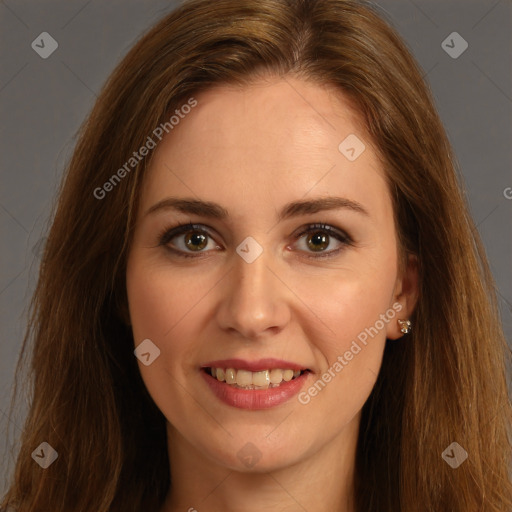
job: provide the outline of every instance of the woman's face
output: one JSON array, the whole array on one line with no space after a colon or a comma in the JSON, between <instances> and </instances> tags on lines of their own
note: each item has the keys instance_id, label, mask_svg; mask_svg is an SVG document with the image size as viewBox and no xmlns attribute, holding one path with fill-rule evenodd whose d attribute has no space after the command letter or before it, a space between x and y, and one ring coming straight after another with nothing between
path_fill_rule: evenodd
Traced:
<instances>
[{"instance_id":1,"label":"woman's face","mask_svg":"<svg viewBox=\"0 0 512 512\"><path fill-rule=\"evenodd\" d=\"M127 290L135 347L142 343L139 368L150 395L168 421L169 443L213 464L244 471L266 471L304 461L323 449L341 445L354 447L361 410L378 376L386 339L401 337L397 319L407 319L412 311L413 269L400 278L392 205L381 164L349 103L335 90L299 80L277 79L241 89L222 85L195 96L197 103L159 144L145 179L127 270ZM188 222L194 224L180 233L172 230Z\"/></svg>"}]
</instances>

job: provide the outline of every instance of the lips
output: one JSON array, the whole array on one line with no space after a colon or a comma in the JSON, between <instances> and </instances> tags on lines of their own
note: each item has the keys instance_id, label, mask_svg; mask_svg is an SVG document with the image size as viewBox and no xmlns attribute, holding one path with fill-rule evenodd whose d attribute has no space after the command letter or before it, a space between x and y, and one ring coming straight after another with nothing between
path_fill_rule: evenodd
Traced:
<instances>
[{"instance_id":1,"label":"lips","mask_svg":"<svg viewBox=\"0 0 512 512\"><path fill-rule=\"evenodd\" d=\"M211 390L223 403L237 408L254 410L265 409L279 405L285 402L300 391L309 375L310 370L298 363L274 359L261 359L257 361L247 361L238 359L211 361L201 366L201 374Z\"/></svg>"}]
</instances>

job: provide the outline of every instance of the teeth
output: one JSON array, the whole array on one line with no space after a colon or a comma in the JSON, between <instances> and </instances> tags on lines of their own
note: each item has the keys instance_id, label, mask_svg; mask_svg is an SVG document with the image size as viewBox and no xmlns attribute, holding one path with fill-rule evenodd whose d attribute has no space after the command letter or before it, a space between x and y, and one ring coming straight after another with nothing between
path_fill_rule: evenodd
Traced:
<instances>
[{"instance_id":1,"label":"teeth","mask_svg":"<svg viewBox=\"0 0 512 512\"><path fill-rule=\"evenodd\" d=\"M283 373L283 379L288 382L288 381L292 380L294 374L293 370L289 369L286 369Z\"/></svg>"},{"instance_id":2,"label":"teeth","mask_svg":"<svg viewBox=\"0 0 512 512\"><path fill-rule=\"evenodd\" d=\"M251 372L244 370L238 370L237 374L236 375L236 382L238 386L245 387L251 385L252 385L252 372Z\"/></svg>"},{"instance_id":3,"label":"teeth","mask_svg":"<svg viewBox=\"0 0 512 512\"><path fill-rule=\"evenodd\" d=\"M228 384L236 384L236 372L234 369L230 368L225 370L225 382Z\"/></svg>"},{"instance_id":4,"label":"teeth","mask_svg":"<svg viewBox=\"0 0 512 512\"><path fill-rule=\"evenodd\" d=\"M301 370L284 369L274 369L255 372L244 370L238 370L231 368L224 369L220 368L210 368L210 374L220 382L225 382L235 387L247 389L264 389L278 387L283 381L288 382L301 375Z\"/></svg>"},{"instance_id":5,"label":"teeth","mask_svg":"<svg viewBox=\"0 0 512 512\"><path fill-rule=\"evenodd\" d=\"M252 374L252 384L259 387L266 388L265 389L269 387L270 381L269 372L270 371L266 370L264 371L256 372Z\"/></svg>"},{"instance_id":6,"label":"teeth","mask_svg":"<svg viewBox=\"0 0 512 512\"><path fill-rule=\"evenodd\" d=\"M283 371L280 369L272 369L270 372L270 382L273 384L279 384L283 379Z\"/></svg>"}]
</instances>

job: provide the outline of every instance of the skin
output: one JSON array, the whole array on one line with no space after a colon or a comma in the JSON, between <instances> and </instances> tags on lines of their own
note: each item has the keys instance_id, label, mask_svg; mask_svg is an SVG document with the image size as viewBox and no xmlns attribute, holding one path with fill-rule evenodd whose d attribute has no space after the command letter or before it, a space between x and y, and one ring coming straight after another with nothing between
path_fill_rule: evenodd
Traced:
<instances>
[{"instance_id":1,"label":"skin","mask_svg":"<svg viewBox=\"0 0 512 512\"><path fill-rule=\"evenodd\" d=\"M137 361L147 390L168 421L168 441L172 486L161 512L188 511L259 511L334 510L353 511L353 471L361 410L377 379L386 341L403 337L396 319L409 319L417 299L417 264L412 256L403 275L398 274L398 253L391 198L384 177L384 171L359 118L346 98L335 89L293 78L270 77L245 88L221 85L195 96L199 104L159 143L146 176L126 274L130 316L135 346L148 337L160 350L160 355L148 367ZM352 341L397 302L402 308L318 394L304 405L295 398L267 410L243 410L221 403L205 383L199 369L207 361L239 357L249 360L272 357L300 363L312 371L303 389L307 389L350 348ZM360 203L369 215L346 209L327 210L278 221L277 214L287 202L337 195ZM217 202L230 212L224 221L165 208L146 215L149 208L169 196ZM174 237L167 245L198 257L181 258L159 244L159 235L165 230L190 221L210 231L204 246L199 239L186 246L186 233ZM354 242L348 246L322 230L326 244L314 239L314 232L297 237L303 227L323 222L348 234ZM349 134L356 134L366 145L365 151L352 163L337 148ZM235 250L248 235L254 238L264 250L256 260L248 264ZM251 468L236 455L249 441L259 458ZM319 255L340 248L339 252L323 259Z\"/></svg>"}]
</instances>

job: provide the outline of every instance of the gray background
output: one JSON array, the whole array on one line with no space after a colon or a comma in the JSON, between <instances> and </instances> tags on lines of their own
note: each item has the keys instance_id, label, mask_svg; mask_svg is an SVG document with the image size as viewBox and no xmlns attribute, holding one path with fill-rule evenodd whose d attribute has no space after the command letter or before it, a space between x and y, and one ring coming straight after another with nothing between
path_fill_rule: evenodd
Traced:
<instances>
[{"instance_id":1,"label":"gray background","mask_svg":"<svg viewBox=\"0 0 512 512\"><path fill-rule=\"evenodd\" d=\"M18 409L10 421L7 415L15 366L26 324L29 299L37 278L40 249L61 175L72 153L77 129L93 105L98 91L116 64L140 35L177 4L173 1L151 0L86 0L66 1L0 0L0 115L2 120L0 142L0 231L2 243L0 274L0 494L5 493L7 464L17 449L12 442L20 433L25 411ZM422 67L434 93L439 111L462 168L472 213L484 242L499 290L503 324L510 343L512 339L512 229L512 172L512 65L511 28L512 0L386 0L377 2L389 15ZM42 32L49 32L58 42L58 48L48 59L42 59L30 46ZM458 59L451 58L440 45L453 32L458 32L470 45Z\"/></svg>"}]
</instances>

